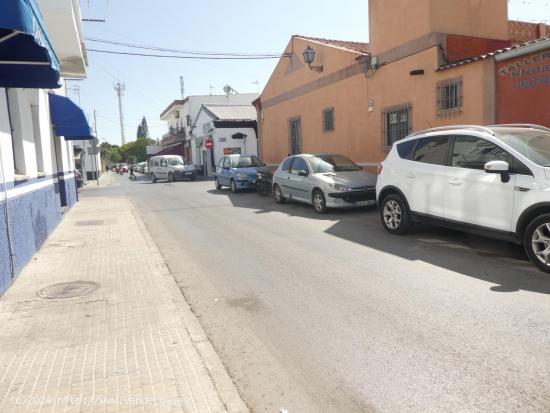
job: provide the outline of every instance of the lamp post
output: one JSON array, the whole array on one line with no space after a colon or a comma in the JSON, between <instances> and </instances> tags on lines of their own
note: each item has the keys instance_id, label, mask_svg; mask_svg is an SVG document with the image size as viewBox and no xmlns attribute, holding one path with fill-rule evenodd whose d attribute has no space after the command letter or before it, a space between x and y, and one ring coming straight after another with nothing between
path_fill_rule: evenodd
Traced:
<instances>
[{"instance_id":1,"label":"lamp post","mask_svg":"<svg viewBox=\"0 0 550 413\"><path fill-rule=\"evenodd\" d=\"M323 65L317 66L313 66L312 64L314 61L316 52L315 51L312 47L308 46L307 46L303 53L303 57L305 62L311 70L317 71L318 72L322 72L323 70Z\"/></svg>"}]
</instances>

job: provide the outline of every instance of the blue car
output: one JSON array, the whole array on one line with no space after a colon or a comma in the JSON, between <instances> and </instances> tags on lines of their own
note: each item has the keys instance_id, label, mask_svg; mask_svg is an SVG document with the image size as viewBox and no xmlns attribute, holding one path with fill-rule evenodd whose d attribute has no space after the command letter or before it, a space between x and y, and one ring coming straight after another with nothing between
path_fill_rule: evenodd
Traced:
<instances>
[{"instance_id":1,"label":"blue car","mask_svg":"<svg viewBox=\"0 0 550 413\"><path fill-rule=\"evenodd\" d=\"M216 168L215 179L215 187L219 190L224 186L228 186L234 194L242 189L254 189L256 181L258 177L258 172L266 170L266 166L257 156L241 155L228 155L221 158Z\"/></svg>"}]
</instances>

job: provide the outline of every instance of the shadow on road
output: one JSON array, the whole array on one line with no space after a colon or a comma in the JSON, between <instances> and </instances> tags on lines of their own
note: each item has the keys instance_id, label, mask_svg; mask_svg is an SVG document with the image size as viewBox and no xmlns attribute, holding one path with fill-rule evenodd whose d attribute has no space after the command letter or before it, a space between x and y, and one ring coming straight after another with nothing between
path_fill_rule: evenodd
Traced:
<instances>
[{"instance_id":1,"label":"shadow on road","mask_svg":"<svg viewBox=\"0 0 550 413\"><path fill-rule=\"evenodd\" d=\"M228 198L234 207L254 209L257 214L276 212L303 218L335 222L325 233L411 261L422 261L429 264L494 284L490 289L496 292L514 292L522 290L546 294L550 294L550 276L539 271L527 258L522 247L515 244L428 225L417 225L409 235L397 236L387 233L381 225L379 215L376 207L340 210L331 210L325 215L317 214L310 205L294 202L288 202L284 204L276 204L270 196L260 196L252 191L234 194L225 188L221 190L212 189L207 191L211 195Z\"/></svg>"}]
</instances>

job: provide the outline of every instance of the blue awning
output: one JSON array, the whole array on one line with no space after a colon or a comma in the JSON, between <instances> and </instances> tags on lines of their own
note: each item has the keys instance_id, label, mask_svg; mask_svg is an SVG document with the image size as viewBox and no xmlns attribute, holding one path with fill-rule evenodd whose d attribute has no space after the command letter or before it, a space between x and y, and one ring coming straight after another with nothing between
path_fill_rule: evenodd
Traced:
<instances>
[{"instance_id":1,"label":"blue awning","mask_svg":"<svg viewBox=\"0 0 550 413\"><path fill-rule=\"evenodd\" d=\"M94 138L85 115L81 108L66 97L49 93L49 100L51 120L54 131L56 136L63 136L67 140L89 140Z\"/></svg>"},{"instance_id":2,"label":"blue awning","mask_svg":"<svg viewBox=\"0 0 550 413\"><path fill-rule=\"evenodd\" d=\"M34 0L0 0L0 87L33 88L61 88L59 81L60 77L60 64L45 30L45 26L40 12Z\"/></svg>"}]
</instances>

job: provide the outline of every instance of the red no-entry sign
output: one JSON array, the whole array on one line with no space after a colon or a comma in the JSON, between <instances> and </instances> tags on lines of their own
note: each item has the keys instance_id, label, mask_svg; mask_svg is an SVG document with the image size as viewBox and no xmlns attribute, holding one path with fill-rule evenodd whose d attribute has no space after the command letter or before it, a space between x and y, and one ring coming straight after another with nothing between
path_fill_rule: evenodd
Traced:
<instances>
[{"instance_id":1,"label":"red no-entry sign","mask_svg":"<svg viewBox=\"0 0 550 413\"><path fill-rule=\"evenodd\" d=\"M212 139L208 139L205 141L205 145L206 149L210 150L213 149L214 143Z\"/></svg>"}]
</instances>

